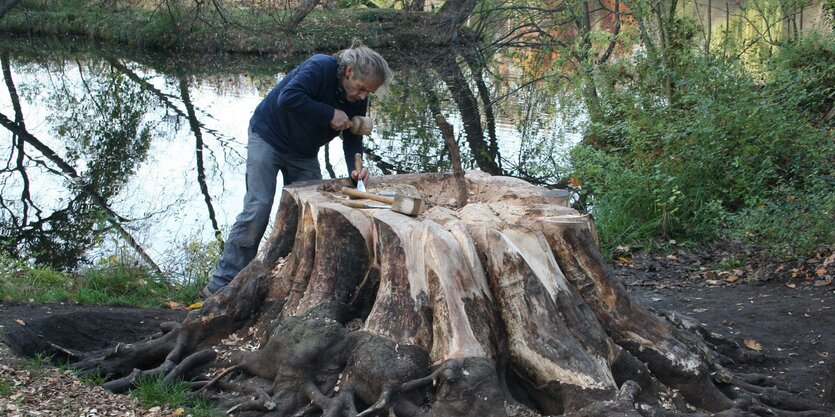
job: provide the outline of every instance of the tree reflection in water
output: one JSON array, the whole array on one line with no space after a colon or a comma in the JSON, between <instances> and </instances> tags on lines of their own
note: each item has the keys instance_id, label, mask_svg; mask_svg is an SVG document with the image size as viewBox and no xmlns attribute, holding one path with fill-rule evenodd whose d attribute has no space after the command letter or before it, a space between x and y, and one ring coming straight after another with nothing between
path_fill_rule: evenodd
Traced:
<instances>
[{"instance_id":1,"label":"tree reflection in water","mask_svg":"<svg viewBox=\"0 0 835 417\"><path fill-rule=\"evenodd\" d=\"M139 56L125 59L114 53L36 56L23 55L4 53L4 78L15 113L3 125L11 136L6 168L0 173L4 186L0 199L2 238L6 254L62 269L71 269L90 259L90 252L117 237L118 246L129 245L145 263L162 265L166 274L182 276L184 272L183 247L192 242L221 242L223 231L237 213L243 192L245 128L256 103L293 63L278 67L270 61L216 60L207 68L205 59L174 62ZM554 154L565 149L541 147L537 142L554 142L546 130L551 128L553 101L496 70L505 63L459 48L412 54L384 51L397 73L395 86L389 95L371 100L375 131L365 142L371 169L378 174L451 171L450 158L434 116L440 113L452 123L466 169L479 169L493 174L518 176L544 184L557 182L559 167L554 166ZM345 176L338 139L319 154L326 177ZM32 145L29 139L42 141L46 149ZM26 91L19 99L16 90Z\"/></svg>"}]
</instances>

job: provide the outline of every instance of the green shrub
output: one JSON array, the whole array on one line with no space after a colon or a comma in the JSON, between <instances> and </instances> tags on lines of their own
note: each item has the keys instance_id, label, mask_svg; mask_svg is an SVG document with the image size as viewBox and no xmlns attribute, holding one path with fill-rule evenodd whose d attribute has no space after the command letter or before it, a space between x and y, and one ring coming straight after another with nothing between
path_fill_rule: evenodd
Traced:
<instances>
[{"instance_id":1,"label":"green shrub","mask_svg":"<svg viewBox=\"0 0 835 417\"><path fill-rule=\"evenodd\" d=\"M613 87L601 90L602 117L591 124L585 144L573 150L574 176L583 180L584 188L593 192L588 199L606 246L646 239L709 240L730 236L743 237L753 243L764 244L787 256L815 245L832 241L833 156L835 148L826 127L815 123L822 108L831 108L831 83L832 64L829 52L812 53L808 44L800 44L801 52L790 49L764 83L736 62L706 61L698 55L678 57L689 61L679 63L672 94L663 88L656 61L640 55L633 64L620 62L602 72L600 85ZM798 71L814 74L822 85L797 83L793 72L784 69L788 65Z\"/></svg>"}]
</instances>

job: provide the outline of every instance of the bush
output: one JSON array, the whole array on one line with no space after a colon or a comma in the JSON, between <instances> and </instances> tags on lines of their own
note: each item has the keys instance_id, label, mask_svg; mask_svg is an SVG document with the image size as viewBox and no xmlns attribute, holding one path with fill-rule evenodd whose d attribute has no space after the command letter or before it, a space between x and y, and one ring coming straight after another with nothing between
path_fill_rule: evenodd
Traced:
<instances>
[{"instance_id":1,"label":"bush","mask_svg":"<svg viewBox=\"0 0 835 417\"><path fill-rule=\"evenodd\" d=\"M832 241L833 186L833 143L825 127L814 123L833 86L792 82L796 75L785 67L816 75L820 82L831 79L832 62L822 63L812 57L827 61L830 52L811 53L814 46L800 44L801 52L789 48L764 83L735 62L707 61L694 55L679 63L672 95L666 94L652 58L638 57L634 63L619 63L600 74L608 88L601 91L602 117L591 124L586 142L572 152L576 175L587 189L593 190L589 200L605 244L631 243L651 239L710 240L728 236L741 236L753 243L765 244L786 255L797 254L801 249ZM820 72L823 67L831 69L828 74ZM788 221L799 223L787 229ZM805 60L802 70L796 68ZM803 60L790 58L803 55Z\"/></svg>"}]
</instances>

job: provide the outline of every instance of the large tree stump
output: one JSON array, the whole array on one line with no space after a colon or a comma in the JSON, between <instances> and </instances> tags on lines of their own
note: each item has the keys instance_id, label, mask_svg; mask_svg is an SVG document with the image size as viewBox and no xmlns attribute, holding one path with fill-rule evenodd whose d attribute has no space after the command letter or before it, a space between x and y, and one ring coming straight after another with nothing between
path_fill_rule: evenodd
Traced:
<instances>
[{"instance_id":1,"label":"large tree stump","mask_svg":"<svg viewBox=\"0 0 835 417\"><path fill-rule=\"evenodd\" d=\"M415 218L385 209L352 209L341 204L339 191L348 181L328 181L284 187L274 230L256 258L231 284L181 323L171 324L155 339L89 355L78 365L115 376L106 386L115 392L129 389L137 378L160 374L192 381L196 389L236 415L298 416L355 416L384 415L408 416L607 415L692 415L694 409L730 415L776 415L830 416L825 409L743 381L724 368L731 360L726 345L685 318L664 319L635 301L609 272L598 250L593 220L567 207L567 194L535 187L520 180L467 173L468 205L457 207L460 195L453 175L423 174L378 177L368 185L372 191L394 191L424 198L431 208ZM235 332L258 347L253 350L242 349L218 359L214 345ZM226 368L210 380L201 376L211 367Z\"/></svg>"}]
</instances>

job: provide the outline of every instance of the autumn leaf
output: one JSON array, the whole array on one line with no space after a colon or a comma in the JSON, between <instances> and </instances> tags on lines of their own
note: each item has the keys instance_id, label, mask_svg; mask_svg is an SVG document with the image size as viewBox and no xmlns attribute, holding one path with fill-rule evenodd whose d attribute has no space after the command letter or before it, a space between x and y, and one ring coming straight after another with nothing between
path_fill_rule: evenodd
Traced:
<instances>
[{"instance_id":1,"label":"autumn leaf","mask_svg":"<svg viewBox=\"0 0 835 417\"><path fill-rule=\"evenodd\" d=\"M198 301L191 304L187 307L187 310L193 310L201 308L203 306L203 302L202 301Z\"/></svg>"},{"instance_id":2,"label":"autumn leaf","mask_svg":"<svg viewBox=\"0 0 835 417\"><path fill-rule=\"evenodd\" d=\"M580 179L576 178L572 176L572 177L569 178L570 184L575 188L580 186L581 184L581 183Z\"/></svg>"},{"instance_id":3,"label":"autumn leaf","mask_svg":"<svg viewBox=\"0 0 835 417\"><path fill-rule=\"evenodd\" d=\"M19 319L15 319L14 321L22 326L25 326L26 324L23 320Z\"/></svg>"},{"instance_id":4,"label":"autumn leaf","mask_svg":"<svg viewBox=\"0 0 835 417\"><path fill-rule=\"evenodd\" d=\"M177 408L177 409L173 411L170 415L170 417L177 417L183 414L186 411L182 408Z\"/></svg>"},{"instance_id":5,"label":"autumn leaf","mask_svg":"<svg viewBox=\"0 0 835 417\"><path fill-rule=\"evenodd\" d=\"M616 261L619 263L624 264L631 264L632 262L631 260L625 257L618 257Z\"/></svg>"},{"instance_id":6,"label":"autumn leaf","mask_svg":"<svg viewBox=\"0 0 835 417\"><path fill-rule=\"evenodd\" d=\"M788 288L792 288L792 289L796 288L796 284L789 282L790 283L786 283L786 285Z\"/></svg>"},{"instance_id":7,"label":"autumn leaf","mask_svg":"<svg viewBox=\"0 0 835 417\"><path fill-rule=\"evenodd\" d=\"M835 263L835 253L832 254L823 261L823 266L825 267L831 264Z\"/></svg>"},{"instance_id":8,"label":"autumn leaf","mask_svg":"<svg viewBox=\"0 0 835 417\"><path fill-rule=\"evenodd\" d=\"M163 307L168 309L175 310L183 309L184 307L183 305L174 301L167 301L163 303Z\"/></svg>"},{"instance_id":9,"label":"autumn leaf","mask_svg":"<svg viewBox=\"0 0 835 417\"><path fill-rule=\"evenodd\" d=\"M751 339L745 339L744 342L744 346L749 349L751 350L758 351L758 352L763 350L763 348L761 344Z\"/></svg>"},{"instance_id":10,"label":"autumn leaf","mask_svg":"<svg viewBox=\"0 0 835 417\"><path fill-rule=\"evenodd\" d=\"M726 282L731 283L737 282L740 278L738 275L731 275L725 279Z\"/></svg>"},{"instance_id":11,"label":"autumn leaf","mask_svg":"<svg viewBox=\"0 0 835 417\"><path fill-rule=\"evenodd\" d=\"M821 277L827 274L827 272L828 272L826 268L817 268L815 272L818 277Z\"/></svg>"},{"instance_id":12,"label":"autumn leaf","mask_svg":"<svg viewBox=\"0 0 835 417\"><path fill-rule=\"evenodd\" d=\"M815 280L813 284L816 287L827 286L831 284L832 284L834 278L830 277L825 278L827 279Z\"/></svg>"}]
</instances>

